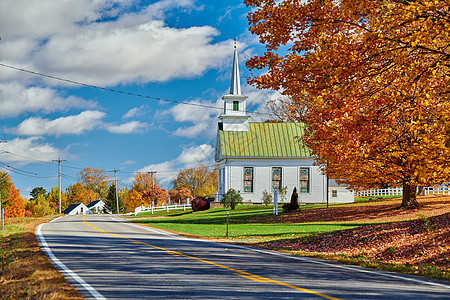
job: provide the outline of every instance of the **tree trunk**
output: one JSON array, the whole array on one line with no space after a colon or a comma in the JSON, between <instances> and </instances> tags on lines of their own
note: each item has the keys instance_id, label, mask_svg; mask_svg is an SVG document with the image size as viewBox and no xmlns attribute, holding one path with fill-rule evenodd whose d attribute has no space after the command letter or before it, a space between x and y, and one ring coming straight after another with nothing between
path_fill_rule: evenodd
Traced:
<instances>
[{"instance_id":1,"label":"tree trunk","mask_svg":"<svg viewBox=\"0 0 450 300\"><path fill-rule=\"evenodd\" d=\"M415 208L419 206L416 196L416 189L417 185L405 182L403 182L403 197L402 201L401 208Z\"/></svg>"}]
</instances>

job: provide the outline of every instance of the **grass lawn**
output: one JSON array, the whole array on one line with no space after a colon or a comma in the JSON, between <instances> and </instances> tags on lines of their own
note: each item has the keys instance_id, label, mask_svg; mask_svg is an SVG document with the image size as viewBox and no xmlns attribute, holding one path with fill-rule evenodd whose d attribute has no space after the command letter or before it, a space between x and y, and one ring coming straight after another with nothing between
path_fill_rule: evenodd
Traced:
<instances>
[{"instance_id":1,"label":"grass lawn","mask_svg":"<svg viewBox=\"0 0 450 300\"><path fill-rule=\"evenodd\" d=\"M262 219L273 215L273 207L249 206L239 206L233 211L223 208L218 208L205 211L192 213L192 211L188 212L159 212L150 218L134 219L134 222L141 223L176 232L182 232L188 234L211 238L222 238L226 237L227 221L227 212L229 212L228 238L237 240L246 239L266 241L274 239L298 237L311 234L353 228L361 224L331 224L323 223L301 224L275 223L268 221ZM145 215L141 214L137 217L145 217Z\"/></svg>"}]
</instances>

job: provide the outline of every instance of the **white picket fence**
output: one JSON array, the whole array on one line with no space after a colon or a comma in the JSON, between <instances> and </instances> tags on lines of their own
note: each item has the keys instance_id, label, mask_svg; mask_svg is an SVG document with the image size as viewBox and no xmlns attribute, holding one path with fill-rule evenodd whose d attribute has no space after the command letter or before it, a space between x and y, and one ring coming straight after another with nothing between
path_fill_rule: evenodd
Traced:
<instances>
[{"instance_id":1,"label":"white picket fence","mask_svg":"<svg viewBox=\"0 0 450 300\"><path fill-rule=\"evenodd\" d=\"M378 189L374 189L359 191L355 191L355 197L375 196L387 196L402 195L404 190L400 187L395 187L393 188Z\"/></svg>"},{"instance_id":2,"label":"white picket fence","mask_svg":"<svg viewBox=\"0 0 450 300\"><path fill-rule=\"evenodd\" d=\"M183 209L184 211L191 205L186 203L184 204L178 204L168 205L156 207L151 206L145 207L147 206L142 206L135 208L134 215L136 215L142 212L149 212L149 211L153 214L154 212L161 211L165 211L169 212L171 210Z\"/></svg>"},{"instance_id":3,"label":"white picket fence","mask_svg":"<svg viewBox=\"0 0 450 300\"><path fill-rule=\"evenodd\" d=\"M355 197L374 196L394 196L398 195L399 196L403 195L403 192L402 187L392 187L394 188L379 189L375 189L359 191L355 191ZM436 186L432 187L425 187L420 195L439 194L445 194L450 195L450 187L448 186Z\"/></svg>"}]
</instances>

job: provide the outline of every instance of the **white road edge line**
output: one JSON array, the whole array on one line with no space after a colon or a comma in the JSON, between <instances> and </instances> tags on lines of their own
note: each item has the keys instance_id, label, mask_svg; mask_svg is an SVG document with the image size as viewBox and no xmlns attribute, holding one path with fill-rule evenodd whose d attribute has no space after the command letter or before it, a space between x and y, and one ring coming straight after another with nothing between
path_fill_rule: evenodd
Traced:
<instances>
[{"instance_id":1,"label":"white road edge line","mask_svg":"<svg viewBox=\"0 0 450 300\"><path fill-rule=\"evenodd\" d=\"M74 279L96 299L101 300L106 300L106 298L92 287L92 286L87 283L80 277L66 266L53 254L43 236L41 232L41 227L45 224L41 224L37 226L35 231L41 248L46 254L53 263L55 265L59 268L61 273L65 273ZM60 218L58 218L51 221L52 222Z\"/></svg>"},{"instance_id":2,"label":"white road edge line","mask_svg":"<svg viewBox=\"0 0 450 300\"><path fill-rule=\"evenodd\" d=\"M334 264L311 259L304 257L295 256L290 254L262 249L258 249L244 246L225 243L220 243L212 241L197 239L189 239L195 241L211 243L218 244L225 244L231 247L239 248L261 253L284 257L307 262L338 268L357 272L373 274L408 281L429 285L437 286L446 288L450 290L450 285L448 285L432 282L411 278L400 276L368 270L362 269L339 265ZM146 230L160 233L164 234L168 236L176 237L180 237L183 239L188 239L184 237L176 234L166 232L161 229L155 229L121 220L118 220L110 216L114 221L121 222L128 225L141 228Z\"/></svg>"}]
</instances>

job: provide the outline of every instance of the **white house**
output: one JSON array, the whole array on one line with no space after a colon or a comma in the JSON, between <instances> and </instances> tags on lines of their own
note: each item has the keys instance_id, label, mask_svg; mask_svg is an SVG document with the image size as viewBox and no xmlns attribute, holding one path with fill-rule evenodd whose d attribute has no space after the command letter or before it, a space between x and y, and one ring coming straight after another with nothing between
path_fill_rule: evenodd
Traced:
<instances>
[{"instance_id":1,"label":"white house","mask_svg":"<svg viewBox=\"0 0 450 300\"><path fill-rule=\"evenodd\" d=\"M95 200L97 201L93 201L87 205L88 209L96 213L103 213L103 212L105 208L105 202L102 200ZM111 212L109 211L111 210L107 209L108 212Z\"/></svg>"},{"instance_id":2,"label":"white house","mask_svg":"<svg viewBox=\"0 0 450 300\"><path fill-rule=\"evenodd\" d=\"M74 215L79 215L91 214L93 213L87 206L82 203L76 203L72 204L62 212L63 214Z\"/></svg>"},{"instance_id":3,"label":"white house","mask_svg":"<svg viewBox=\"0 0 450 300\"><path fill-rule=\"evenodd\" d=\"M353 202L353 192L349 191L342 187L333 186L333 190L328 188L327 177L321 174L318 166L314 166L314 159L309 148L300 141L303 131L303 123L265 123L249 122L250 117L246 112L246 104L247 96L241 94L237 50L234 54L232 78L229 95L223 95L224 110L219 119L215 158L219 167L218 186L219 198L230 189L238 190L246 203L261 203L264 190L272 194L275 188L288 187L286 202L290 201L290 197L295 186L297 189L300 203L326 203L328 198L328 202Z\"/></svg>"}]
</instances>

